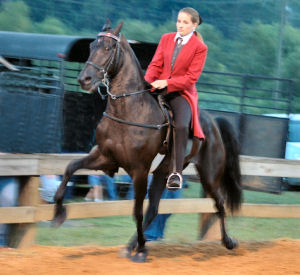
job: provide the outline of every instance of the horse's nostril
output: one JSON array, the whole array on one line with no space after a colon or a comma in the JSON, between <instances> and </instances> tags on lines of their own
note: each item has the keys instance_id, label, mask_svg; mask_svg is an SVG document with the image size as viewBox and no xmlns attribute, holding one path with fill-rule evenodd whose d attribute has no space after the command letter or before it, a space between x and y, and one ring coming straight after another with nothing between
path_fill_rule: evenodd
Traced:
<instances>
[{"instance_id":1,"label":"horse's nostril","mask_svg":"<svg viewBox=\"0 0 300 275\"><path fill-rule=\"evenodd\" d=\"M84 80L85 85L86 84L89 84L91 82L92 78L90 77L86 77Z\"/></svg>"},{"instance_id":2,"label":"horse's nostril","mask_svg":"<svg viewBox=\"0 0 300 275\"><path fill-rule=\"evenodd\" d=\"M84 77L78 77L78 81L80 84L81 85L87 85L91 83L92 79L92 77L88 76Z\"/></svg>"}]
</instances>

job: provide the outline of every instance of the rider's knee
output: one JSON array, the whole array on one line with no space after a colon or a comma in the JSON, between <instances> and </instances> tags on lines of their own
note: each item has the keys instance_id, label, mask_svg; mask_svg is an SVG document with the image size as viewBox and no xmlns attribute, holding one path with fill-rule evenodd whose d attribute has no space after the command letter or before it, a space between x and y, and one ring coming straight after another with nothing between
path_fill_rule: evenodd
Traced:
<instances>
[{"instance_id":1,"label":"rider's knee","mask_svg":"<svg viewBox=\"0 0 300 275\"><path fill-rule=\"evenodd\" d=\"M182 123L179 123L175 124L175 131L178 132L188 132L189 130L189 126Z\"/></svg>"}]
</instances>

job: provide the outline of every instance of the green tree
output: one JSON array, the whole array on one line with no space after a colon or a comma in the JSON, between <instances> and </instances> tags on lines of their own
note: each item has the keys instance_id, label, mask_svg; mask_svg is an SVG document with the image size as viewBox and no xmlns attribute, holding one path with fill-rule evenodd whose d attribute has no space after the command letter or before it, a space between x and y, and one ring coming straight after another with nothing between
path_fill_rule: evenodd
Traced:
<instances>
[{"instance_id":1,"label":"green tree","mask_svg":"<svg viewBox=\"0 0 300 275\"><path fill-rule=\"evenodd\" d=\"M74 34L74 31L67 27L63 22L58 19L54 17L46 17L43 21L34 25L34 32L40 33L55 34Z\"/></svg>"},{"instance_id":2,"label":"green tree","mask_svg":"<svg viewBox=\"0 0 300 275\"><path fill-rule=\"evenodd\" d=\"M122 32L123 32L127 39L131 39L135 40L151 42L158 43L162 35L163 34L167 32L172 32L176 31L175 24L174 22L168 21L161 25L155 26L149 22L146 22L138 20L130 19L126 19L125 21L124 19L124 24Z\"/></svg>"},{"instance_id":3,"label":"green tree","mask_svg":"<svg viewBox=\"0 0 300 275\"><path fill-rule=\"evenodd\" d=\"M229 65L231 69L236 72L241 72L259 75L266 75L270 76L274 75L276 64L277 36L277 25L263 24L258 21L253 24L243 24L241 27L239 39L234 45L232 50L235 57L233 63Z\"/></svg>"},{"instance_id":4,"label":"green tree","mask_svg":"<svg viewBox=\"0 0 300 275\"><path fill-rule=\"evenodd\" d=\"M289 78L294 81L293 91L295 98L293 101L294 106L294 111L300 112L300 47L299 49L300 41L300 33L299 29L297 29L291 26L286 26L284 32L283 47L283 51L282 60L283 58L282 67L282 77Z\"/></svg>"},{"instance_id":5,"label":"green tree","mask_svg":"<svg viewBox=\"0 0 300 275\"><path fill-rule=\"evenodd\" d=\"M300 49L298 48L288 56L285 58L283 68L283 75L288 78L292 79L294 81L293 90L294 97L293 104L294 112L300 113L300 61L299 63L300 57Z\"/></svg>"},{"instance_id":6,"label":"green tree","mask_svg":"<svg viewBox=\"0 0 300 275\"><path fill-rule=\"evenodd\" d=\"M54 34L74 34L74 31L60 20L54 17L49 16L44 18L42 22L35 22L31 20L30 15L30 10L28 6L22 1L13 1L9 2L4 2L1 7L0 12L0 29L5 31L26 32L32 32Z\"/></svg>"},{"instance_id":7,"label":"green tree","mask_svg":"<svg viewBox=\"0 0 300 275\"><path fill-rule=\"evenodd\" d=\"M223 62L224 60L224 52L222 47L223 43L224 45L225 39L223 35L215 26L208 24L202 24L198 29L198 30L201 34L205 43L208 47L208 51L207 58L205 66L205 70L222 72L226 71L226 64L225 66Z\"/></svg>"},{"instance_id":8,"label":"green tree","mask_svg":"<svg viewBox=\"0 0 300 275\"><path fill-rule=\"evenodd\" d=\"M7 31L26 32L32 32L33 30L32 26L32 22L29 16L30 12L30 11L27 5L22 1L14 1L12 2L4 2L1 7L0 10L0 29L3 30Z\"/></svg>"}]
</instances>

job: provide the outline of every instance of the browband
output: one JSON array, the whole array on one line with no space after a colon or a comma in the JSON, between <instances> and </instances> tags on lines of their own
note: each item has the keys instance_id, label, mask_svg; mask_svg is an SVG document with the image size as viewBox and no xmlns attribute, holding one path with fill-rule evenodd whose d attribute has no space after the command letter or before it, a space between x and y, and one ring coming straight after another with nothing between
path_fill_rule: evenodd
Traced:
<instances>
[{"instance_id":1,"label":"browband","mask_svg":"<svg viewBox=\"0 0 300 275\"><path fill-rule=\"evenodd\" d=\"M118 37L115 35L111 33L103 32L99 32L97 36L97 37L102 36L109 37L115 39L116 41L120 42L120 36Z\"/></svg>"}]
</instances>

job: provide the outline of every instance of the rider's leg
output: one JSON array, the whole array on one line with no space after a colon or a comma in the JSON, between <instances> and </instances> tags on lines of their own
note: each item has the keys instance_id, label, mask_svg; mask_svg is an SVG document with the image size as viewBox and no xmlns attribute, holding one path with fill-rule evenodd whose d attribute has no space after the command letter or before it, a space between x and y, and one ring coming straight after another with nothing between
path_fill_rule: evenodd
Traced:
<instances>
[{"instance_id":1,"label":"rider's leg","mask_svg":"<svg viewBox=\"0 0 300 275\"><path fill-rule=\"evenodd\" d=\"M180 188L182 184L182 173L186 149L189 133L190 124L191 118L191 110L189 104L184 97L180 96L179 93L175 93L169 98L168 102L173 112L173 117L175 128L173 132L174 133L173 137L173 141L172 160L176 160L170 162L173 162L173 172L168 179L167 187L172 190Z\"/></svg>"}]
</instances>

